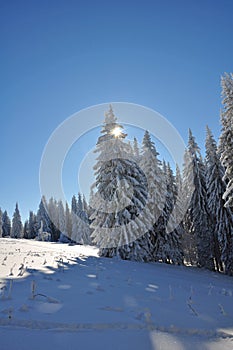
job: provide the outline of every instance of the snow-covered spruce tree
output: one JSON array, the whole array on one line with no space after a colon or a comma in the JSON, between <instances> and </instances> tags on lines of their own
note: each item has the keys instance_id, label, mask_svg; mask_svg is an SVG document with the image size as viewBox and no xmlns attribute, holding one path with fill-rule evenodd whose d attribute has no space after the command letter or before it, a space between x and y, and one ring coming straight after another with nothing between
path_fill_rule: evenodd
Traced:
<instances>
[{"instance_id":1,"label":"snow-covered spruce tree","mask_svg":"<svg viewBox=\"0 0 233 350\"><path fill-rule=\"evenodd\" d=\"M133 152L135 159L136 162L139 162L140 160L140 150L138 144L137 138L135 137L134 136L133 145Z\"/></svg>"},{"instance_id":2,"label":"snow-covered spruce tree","mask_svg":"<svg viewBox=\"0 0 233 350\"><path fill-rule=\"evenodd\" d=\"M58 206L60 206L59 212L60 210L62 218L61 220L59 215L59 222L60 236L59 241L62 243L69 243L71 242L72 228L72 222L71 215L68 203L66 202L65 208L64 209L63 203L59 205L60 201L59 200ZM63 210L62 208L63 206Z\"/></svg>"},{"instance_id":3,"label":"snow-covered spruce tree","mask_svg":"<svg viewBox=\"0 0 233 350\"><path fill-rule=\"evenodd\" d=\"M183 178L178 164L176 164L176 169L175 182L176 186L175 203L175 207L173 213L175 220L176 224L179 224L179 228L180 232L181 242L183 257L184 262L194 265L196 262L196 241L193 235L190 235L189 230L189 225L185 219L187 219L186 213L190 198L189 197L189 191L192 191L192 186L186 189L183 183ZM184 159L188 159L187 150L185 156L184 154ZM189 162L184 162L187 164Z\"/></svg>"},{"instance_id":4,"label":"snow-covered spruce tree","mask_svg":"<svg viewBox=\"0 0 233 350\"><path fill-rule=\"evenodd\" d=\"M192 163L191 157L189 155L189 151L186 147L184 157L183 177L182 188L183 206L184 216L182 224L183 224L184 230L182 241L184 256L184 260L187 265L197 265L197 247L196 236L192 232L191 228L192 226L192 222L190 212L191 207L190 206L192 195L194 190L194 186L193 171L191 171L190 167Z\"/></svg>"},{"instance_id":5,"label":"snow-covered spruce tree","mask_svg":"<svg viewBox=\"0 0 233 350\"><path fill-rule=\"evenodd\" d=\"M21 219L21 216L18 207L18 203L16 203L16 205L15 210L13 215L12 224L11 237L14 238L22 238L23 236L23 227Z\"/></svg>"},{"instance_id":6,"label":"snow-covered spruce tree","mask_svg":"<svg viewBox=\"0 0 233 350\"><path fill-rule=\"evenodd\" d=\"M37 218L35 214L34 215L33 211L31 211L29 212L28 229L28 238L30 239L34 239L36 237L37 233L38 226L37 223Z\"/></svg>"},{"instance_id":7,"label":"snow-covered spruce tree","mask_svg":"<svg viewBox=\"0 0 233 350\"><path fill-rule=\"evenodd\" d=\"M68 203L66 203L65 214L65 227L66 227L65 231L68 238L71 239L72 231L72 220L70 211Z\"/></svg>"},{"instance_id":8,"label":"snow-covered spruce tree","mask_svg":"<svg viewBox=\"0 0 233 350\"><path fill-rule=\"evenodd\" d=\"M10 236L11 232L11 221L6 210L3 212L2 219L2 235L3 237Z\"/></svg>"},{"instance_id":9,"label":"snow-covered spruce tree","mask_svg":"<svg viewBox=\"0 0 233 350\"><path fill-rule=\"evenodd\" d=\"M166 185L164 180L163 173L161 167L161 162L158 158L158 153L148 131L146 131L143 138L142 145L142 149L140 165L146 175L147 179L148 193L147 203L153 217L153 224L149 232L150 242L150 260L157 261L162 259L162 252L164 240L165 226L163 214L165 199Z\"/></svg>"},{"instance_id":10,"label":"snow-covered spruce tree","mask_svg":"<svg viewBox=\"0 0 233 350\"><path fill-rule=\"evenodd\" d=\"M206 151L205 163L206 169L206 182L207 194L208 212L210 217L210 221L209 225L213 234L213 249L214 257L216 268L219 272L223 270L222 262L221 249L223 253L223 257L225 255L224 248L226 248L228 244L226 241L227 236L231 235L232 229L231 214L228 209L224 207L223 193L225 193L226 185L223 179L224 170L220 162L220 158L217 150L217 146L213 136L209 128L207 126L206 141L205 145ZM222 247L220 250L220 246Z\"/></svg>"},{"instance_id":11,"label":"snow-covered spruce tree","mask_svg":"<svg viewBox=\"0 0 233 350\"><path fill-rule=\"evenodd\" d=\"M63 204L64 203L60 200L59 200L57 205L58 219L58 228L60 232L61 233L65 234L66 229L65 224L65 212Z\"/></svg>"},{"instance_id":12,"label":"snow-covered spruce tree","mask_svg":"<svg viewBox=\"0 0 233 350\"><path fill-rule=\"evenodd\" d=\"M80 193L78 193L78 201L74 195L72 198L72 233L71 237L74 242L81 244L91 244L90 232L89 221L88 216L84 209L84 206L82 197ZM86 201L84 205L87 205Z\"/></svg>"},{"instance_id":13,"label":"snow-covered spruce tree","mask_svg":"<svg viewBox=\"0 0 233 350\"><path fill-rule=\"evenodd\" d=\"M42 198L40 202L36 220L37 222L37 236L40 232L40 235L44 233L51 235L52 232L51 227L51 220L48 213L48 205L45 196L42 196Z\"/></svg>"},{"instance_id":14,"label":"snow-covered spruce tree","mask_svg":"<svg viewBox=\"0 0 233 350\"><path fill-rule=\"evenodd\" d=\"M83 232L82 233L82 240L83 244L89 245L92 243L91 238L91 234L89 217L88 212L88 206L84 195L82 199L81 197L82 203L82 207L81 216L80 216L83 222L82 223Z\"/></svg>"},{"instance_id":15,"label":"snow-covered spruce tree","mask_svg":"<svg viewBox=\"0 0 233 350\"><path fill-rule=\"evenodd\" d=\"M23 228L23 237L24 239L28 239L29 235L29 222L27 219L24 223Z\"/></svg>"},{"instance_id":16,"label":"snow-covered spruce tree","mask_svg":"<svg viewBox=\"0 0 233 350\"><path fill-rule=\"evenodd\" d=\"M232 222L233 204L233 74L226 74L222 79L222 90L223 102L224 108L221 114L221 118L222 130L220 137L219 146L219 152L221 156L220 160L225 170L223 179L226 184L226 188L224 193L223 198L225 202L224 206L228 208L229 216L231 213L231 220ZM231 228L226 231L226 236L224 240L222 254L222 259L224 262L226 273L233 276L233 233ZM229 221L229 225L232 229L232 226Z\"/></svg>"},{"instance_id":17,"label":"snow-covered spruce tree","mask_svg":"<svg viewBox=\"0 0 233 350\"><path fill-rule=\"evenodd\" d=\"M175 181L175 177L169 163L164 165L164 176L166 183L166 195L165 204L163 212L165 227L166 229L164 233L164 244L162 252L162 260L167 263L183 264L183 255L182 242L183 228L179 220L176 222L177 219L179 219L177 209L174 205L179 205L176 202L177 193L177 189Z\"/></svg>"},{"instance_id":18,"label":"snow-covered spruce tree","mask_svg":"<svg viewBox=\"0 0 233 350\"><path fill-rule=\"evenodd\" d=\"M50 198L48 203L48 207L47 208L50 220L50 227L51 237L51 241L55 242L59 241L60 236L59 223L58 202L54 198Z\"/></svg>"},{"instance_id":19,"label":"snow-covered spruce tree","mask_svg":"<svg viewBox=\"0 0 233 350\"><path fill-rule=\"evenodd\" d=\"M226 189L224 193L223 197L225 201L225 206L233 207L233 74L225 74L221 81L222 85L222 89L223 103L224 108L221 115L222 132L221 132L219 148L221 155L221 162L225 169L224 180L226 183Z\"/></svg>"},{"instance_id":20,"label":"snow-covered spruce tree","mask_svg":"<svg viewBox=\"0 0 233 350\"><path fill-rule=\"evenodd\" d=\"M0 209L0 238L3 237L2 231L3 233L2 226L3 222L2 221L2 216L3 214L1 208Z\"/></svg>"},{"instance_id":21,"label":"snow-covered spruce tree","mask_svg":"<svg viewBox=\"0 0 233 350\"><path fill-rule=\"evenodd\" d=\"M204 165L202 159L199 148L192 134L191 130L189 130L188 152L186 155L186 162L184 166L184 190L189 191L190 186L194 186L192 191L189 205L186 216L186 223L185 227L190 237L194 236L195 240L192 242L196 244L197 266L207 268L214 271L213 248L213 234L209 227L209 218L207 204L206 182Z\"/></svg>"},{"instance_id":22,"label":"snow-covered spruce tree","mask_svg":"<svg viewBox=\"0 0 233 350\"><path fill-rule=\"evenodd\" d=\"M72 241L73 241L79 244L82 244L82 224L81 220L79 216L81 212L81 210L82 202L81 204L79 200L78 202L75 195L73 195L71 205L71 209L72 227L72 232L71 237Z\"/></svg>"},{"instance_id":23,"label":"snow-covered spruce tree","mask_svg":"<svg viewBox=\"0 0 233 350\"><path fill-rule=\"evenodd\" d=\"M136 163L131 151L131 147L123 140L126 136L123 132L123 127L118 123L111 106L109 110L105 115L105 121L101 132L103 135L99 137L95 151L99 154L97 158L97 162L94 168L96 179L94 186L96 190L92 195L91 205L93 212L90 218L92 222L91 227L93 230L92 235L93 243L100 247L100 255L110 257L117 255L123 259L127 259L141 261L147 260L149 253L149 244L148 235L143 233L148 231L150 227L150 215L145 207L147 199L147 184L145 176Z\"/></svg>"}]
</instances>

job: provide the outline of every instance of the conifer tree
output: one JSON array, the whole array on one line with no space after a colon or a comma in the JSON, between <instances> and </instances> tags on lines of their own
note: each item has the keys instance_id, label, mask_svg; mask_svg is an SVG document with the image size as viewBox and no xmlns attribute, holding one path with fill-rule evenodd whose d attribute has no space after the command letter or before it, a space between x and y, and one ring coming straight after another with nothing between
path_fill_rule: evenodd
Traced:
<instances>
[{"instance_id":1,"label":"conifer tree","mask_svg":"<svg viewBox=\"0 0 233 350\"><path fill-rule=\"evenodd\" d=\"M185 148L184 158L183 177L182 186L182 190L181 190L183 201L182 211L184 211L184 217L182 223L184 228L184 232L182 241L184 256L185 263L192 265L197 265L197 246L196 235L192 233L192 224L191 207L191 203L192 197L194 190L194 178L192 168L192 160L189 154L189 149Z\"/></svg>"},{"instance_id":2,"label":"conifer tree","mask_svg":"<svg viewBox=\"0 0 233 350\"><path fill-rule=\"evenodd\" d=\"M223 197L225 201L225 206L233 207L233 74L226 74L222 79L222 88L223 104L224 108L221 115L222 132L221 132L219 149L221 154L221 161L224 168L225 168L224 181L226 181L226 189L224 193Z\"/></svg>"},{"instance_id":3,"label":"conifer tree","mask_svg":"<svg viewBox=\"0 0 233 350\"><path fill-rule=\"evenodd\" d=\"M136 162L139 162L140 160L140 150L138 144L137 138L135 137L134 136L133 145L133 152L135 159Z\"/></svg>"},{"instance_id":4,"label":"conifer tree","mask_svg":"<svg viewBox=\"0 0 233 350\"><path fill-rule=\"evenodd\" d=\"M66 204L65 213L65 224L66 230L65 228L66 236L70 239L71 239L72 231L72 220L70 210L67 202Z\"/></svg>"},{"instance_id":5,"label":"conifer tree","mask_svg":"<svg viewBox=\"0 0 233 350\"><path fill-rule=\"evenodd\" d=\"M99 152L96 165L94 166L96 181L94 185L96 192L93 196L91 206L94 210L90 218L92 221L91 226L93 230L92 234L93 242L100 247L100 255L110 257L117 255L123 259L140 260L146 260L149 253L148 250L148 241L145 237L141 237L150 227L149 217L150 213L144 212L147 198L146 179L144 175L135 162L130 147L123 139L127 136L123 132L123 127L118 123L111 106L109 110L105 115L105 121L101 132L103 135L99 137L95 152Z\"/></svg>"},{"instance_id":6,"label":"conifer tree","mask_svg":"<svg viewBox=\"0 0 233 350\"><path fill-rule=\"evenodd\" d=\"M183 227L178 219L177 210L173 209L179 204L176 203L177 195L177 189L175 181L175 177L169 163L168 162L164 168L164 175L166 182L166 197L164 211L163 211L165 226L166 224L166 229L164 234L163 261L176 264L183 264L183 256L182 241L181 243L183 232Z\"/></svg>"},{"instance_id":7,"label":"conifer tree","mask_svg":"<svg viewBox=\"0 0 233 350\"><path fill-rule=\"evenodd\" d=\"M58 217L58 228L60 232L64 234L66 229L65 226L65 212L63 204L64 203L60 200L59 200L57 205Z\"/></svg>"},{"instance_id":8,"label":"conifer tree","mask_svg":"<svg viewBox=\"0 0 233 350\"><path fill-rule=\"evenodd\" d=\"M42 198L40 202L39 207L37 214L37 223L38 227L37 230L39 233L39 229L41 233L45 232L51 234L52 230L51 229L51 221L50 217L48 213L48 205L45 196L42 196Z\"/></svg>"},{"instance_id":9,"label":"conifer tree","mask_svg":"<svg viewBox=\"0 0 233 350\"><path fill-rule=\"evenodd\" d=\"M196 258L198 266L207 268L214 271L213 250L213 235L209 227L209 219L207 207L206 181L203 163L199 148L192 134L191 130L189 130L188 152L186 155L186 162L184 168L184 189L189 189L190 185L194 187L191 194L190 202L186 216L186 228L191 238L194 235L194 241L196 245Z\"/></svg>"},{"instance_id":10,"label":"conifer tree","mask_svg":"<svg viewBox=\"0 0 233 350\"><path fill-rule=\"evenodd\" d=\"M158 153L148 131L145 131L142 143L142 149L141 160L140 165L146 175L147 179L148 189L148 195L147 202L153 217L153 224L149 233L151 245L150 250L150 259L154 261L162 260L162 253L164 241L165 227L163 212L165 203L165 199L166 185L164 179L163 173L161 167L161 162L158 158Z\"/></svg>"},{"instance_id":11,"label":"conifer tree","mask_svg":"<svg viewBox=\"0 0 233 350\"><path fill-rule=\"evenodd\" d=\"M10 236L11 232L11 221L6 210L3 212L2 219L2 235L3 237Z\"/></svg>"},{"instance_id":12,"label":"conifer tree","mask_svg":"<svg viewBox=\"0 0 233 350\"><path fill-rule=\"evenodd\" d=\"M24 223L23 228L23 237L24 239L28 239L29 237L29 222L27 219Z\"/></svg>"},{"instance_id":13,"label":"conifer tree","mask_svg":"<svg viewBox=\"0 0 233 350\"><path fill-rule=\"evenodd\" d=\"M23 236L23 227L20 214L18 207L18 203L16 203L16 205L15 210L13 215L12 224L11 237L14 238L22 238Z\"/></svg>"},{"instance_id":14,"label":"conifer tree","mask_svg":"<svg viewBox=\"0 0 233 350\"><path fill-rule=\"evenodd\" d=\"M213 236L214 259L217 270L221 271L223 270L220 243L221 242L222 249L224 249L223 247L227 245L225 241L226 233L230 234L232 230L229 213L229 209L224 208L223 192L224 194L226 186L223 178L224 170L220 162L219 153L218 155L216 142L209 128L207 127L206 141L205 145L206 151L205 163L206 169L206 177L207 197L208 211L210 218L209 226L210 225Z\"/></svg>"},{"instance_id":15,"label":"conifer tree","mask_svg":"<svg viewBox=\"0 0 233 350\"><path fill-rule=\"evenodd\" d=\"M37 220L36 215L32 212L34 211L30 211L29 213L28 228L28 238L30 239L34 239L36 237L37 233L37 228L38 230L37 224Z\"/></svg>"}]
</instances>

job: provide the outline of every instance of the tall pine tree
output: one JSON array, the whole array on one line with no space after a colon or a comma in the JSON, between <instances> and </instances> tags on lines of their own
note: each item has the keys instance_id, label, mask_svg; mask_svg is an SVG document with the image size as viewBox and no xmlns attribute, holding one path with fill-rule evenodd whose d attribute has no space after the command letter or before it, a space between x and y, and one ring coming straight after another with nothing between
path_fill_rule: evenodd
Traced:
<instances>
[{"instance_id":1,"label":"tall pine tree","mask_svg":"<svg viewBox=\"0 0 233 350\"><path fill-rule=\"evenodd\" d=\"M16 203L16 205L15 210L13 215L12 224L11 237L14 238L22 238L23 236L23 227L21 219L21 217L18 206L18 203Z\"/></svg>"},{"instance_id":2,"label":"tall pine tree","mask_svg":"<svg viewBox=\"0 0 233 350\"><path fill-rule=\"evenodd\" d=\"M3 212L2 219L2 235L3 237L10 236L11 232L11 221L6 210Z\"/></svg>"},{"instance_id":3,"label":"tall pine tree","mask_svg":"<svg viewBox=\"0 0 233 350\"><path fill-rule=\"evenodd\" d=\"M184 171L184 189L190 189L190 184L194 186L192 190L190 201L186 216L186 228L190 237L194 237L193 242L196 246L196 259L198 267L204 267L214 271L213 250L213 235L209 227L209 218L207 206L206 182L205 175L204 166L199 148L192 134L191 130L189 130L189 135L188 148L185 160Z\"/></svg>"},{"instance_id":4,"label":"tall pine tree","mask_svg":"<svg viewBox=\"0 0 233 350\"><path fill-rule=\"evenodd\" d=\"M223 196L225 201L225 206L233 207L233 74L226 74L222 79L222 88L223 104L224 108L221 115L222 130L220 138L220 146L219 146L221 154L221 162L225 169L224 179L226 182L226 189Z\"/></svg>"},{"instance_id":5,"label":"tall pine tree","mask_svg":"<svg viewBox=\"0 0 233 350\"><path fill-rule=\"evenodd\" d=\"M226 234L229 230L232 230L230 221L229 210L224 207L223 192L224 194L226 186L223 178L224 170L220 162L219 153L218 155L216 142L209 128L207 126L206 137L206 141L205 145L206 151L205 163L206 171L206 177L207 199L208 211L210 218L209 224L213 235L213 250L216 269L222 272L223 268L222 263L222 258L225 254L224 253L224 246L226 246ZM222 250L223 256L221 256L221 252L220 245L222 246Z\"/></svg>"},{"instance_id":6,"label":"tall pine tree","mask_svg":"<svg viewBox=\"0 0 233 350\"><path fill-rule=\"evenodd\" d=\"M93 242L99 246L101 255L110 257L117 255L124 259L138 260L141 261L146 260L149 253L148 237L144 237L144 233L150 228L149 214L145 208L147 197L147 184L145 176L135 162L130 147L123 139L127 136L123 132L123 127L118 123L111 106L109 110L105 115L105 121L101 132L103 135L99 137L97 144L96 150L99 154L97 158L97 162L94 168L95 171L96 181L94 185L96 192L93 196L91 205L94 210L91 216L92 221L91 226L93 230L92 234Z\"/></svg>"}]
</instances>

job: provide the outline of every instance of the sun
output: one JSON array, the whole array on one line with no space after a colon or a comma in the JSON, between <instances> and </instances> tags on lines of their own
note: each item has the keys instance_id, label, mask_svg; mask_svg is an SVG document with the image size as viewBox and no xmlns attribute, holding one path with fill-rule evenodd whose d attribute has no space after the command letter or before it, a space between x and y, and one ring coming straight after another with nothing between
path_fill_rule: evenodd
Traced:
<instances>
[{"instance_id":1,"label":"sun","mask_svg":"<svg viewBox=\"0 0 233 350\"><path fill-rule=\"evenodd\" d=\"M120 127L115 127L111 132L112 135L114 135L114 137L119 138L117 137L121 137L119 136L123 133L122 132Z\"/></svg>"}]
</instances>

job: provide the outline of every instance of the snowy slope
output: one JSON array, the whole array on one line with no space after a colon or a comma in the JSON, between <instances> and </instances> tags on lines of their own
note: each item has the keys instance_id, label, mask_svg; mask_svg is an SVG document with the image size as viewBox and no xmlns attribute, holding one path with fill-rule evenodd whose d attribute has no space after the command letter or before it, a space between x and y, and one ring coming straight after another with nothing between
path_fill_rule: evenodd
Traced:
<instances>
[{"instance_id":1,"label":"snowy slope","mask_svg":"<svg viewBox=\"0 0 233 350\"><path fill-rule=\"evenodd\" d=\"M60 349L148 349L233 349L233 278L192 268L169 266L162 264L145 264L97 257L97 248L23 240L0 239L0 350L23 349L49 349L53 347Z\"/></svg>"}]
</instances>

